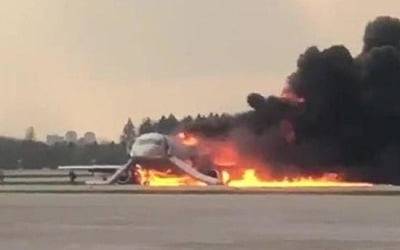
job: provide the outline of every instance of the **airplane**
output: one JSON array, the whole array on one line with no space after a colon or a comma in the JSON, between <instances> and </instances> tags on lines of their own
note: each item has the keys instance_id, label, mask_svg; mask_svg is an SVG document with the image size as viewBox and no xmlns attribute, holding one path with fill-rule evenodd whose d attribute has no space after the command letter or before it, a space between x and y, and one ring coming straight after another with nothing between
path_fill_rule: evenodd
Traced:
<instances>
[{"instance_id":1,"label":"airplane","mask_svg":"<svg viewBox=\"0 0 400 250\"><path fill-rule=\"evenodd\" d=\"M223 185L222 178L218 172L214 167L208 152L197 145L196 138L185 136L182 132L178 136L168 135L153 132L144 134L136 138L129 152L129 159L126 164L122 165L59 166L58 170L67 170L71 171L82 170L86 170L94 174L99 173L101 178L86 181L86 184L93 185L102 185L118 183L119 184L125 184L134 182L137 166L145 168L147 166L159 170L172 170L175 172L185 173L194 178L209 185Z\"/></svg>"}]
</instances>

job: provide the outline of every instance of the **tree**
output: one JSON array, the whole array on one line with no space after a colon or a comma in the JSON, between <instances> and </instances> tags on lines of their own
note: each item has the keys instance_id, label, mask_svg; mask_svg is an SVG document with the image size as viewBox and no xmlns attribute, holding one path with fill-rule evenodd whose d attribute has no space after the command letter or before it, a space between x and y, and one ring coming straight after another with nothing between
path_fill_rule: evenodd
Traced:
<instances>
[{"instance_id":1,"label":"tree","mask_svg":"<svg viewBox=\"0 0 400 250\"><path fill-rule=\"evenodd\" d=\"M200 122L206 120L206 117L200 114L198 114L194 120L194 122Z\"/></svg>"},{"instance_id":2,"label":"tree","mask_svg":"<svg viewBox=\"0 0 400 250\"><path fill-rule=\"evenodd\" d=\"M167 129L168 125L167 118L163 115L158 121L156 125L155 124L156 130L156 131L160 133L165 133L163 134L167 133L168 127Z\"/></svg>"},{"instance_id":3,"label":"tree","mask_svg":"<svg viewBox=\"0 0 400 250\"><path fill-rule=\"evenodd\" d=\"M31 126L27 128L25 132L25 140L32 141L34 141L36 139L34 127L32 126Z\"/></svg>"},{"instance_id":4,"label":"tree","mask_svg":"<svg viewBox=\"0 0 400 250\"><path fill-rule=\"evenodd\" d=\"M168 131L165 131L169 134L171 133L178 128L179 124L178 120L176 118L173 114L170 114L167 119L166 126L166 130Z\"/></svg>"},{"instance_id":5,"label":"tree","mask_svg":"<svg viewBox=\"0 0 400 250\"><path fill-rule=\"evenodd\" d=\"M188 115L189 116L184 117L179 123L182 125L191 123L192 121L193 123L193 119L192 116Z\"/></svg>"},{"instance_id":6,"label":"tree","mask_svg":"<svg viewBox=\"0 0 400 250\"><path fill-rule=\"evenodd\" d=\"M139 134L141 135L145 133L154 132L155 130L153 122L149 119L151 118L145 118L139 127Z\"/></svg>"},{"instance_id":7,"label":"tree","mask_svg":"<svg viewBox=\"0 0 400 250\"><path fill-rule=\"evenodd\" d=\"M120 137L120 141L127 150L129 150L136 137L136 134L135 127L132 122L130 118L129 118L127 122L124 126L122 134Z\"/></svg>"},{"instance_id":8,"label":"tree","mask_svg":"<svg viewBox=\"0 0 400 250\"><path fill-rule=\"evenodd\" d=\"M157 123L153 125L156 127L156 131L163 134L169 134L176 130L179 124L178 120L176 118L173 114L171 114L167 117L163 115Z\"/></svg>"}]
</instances>

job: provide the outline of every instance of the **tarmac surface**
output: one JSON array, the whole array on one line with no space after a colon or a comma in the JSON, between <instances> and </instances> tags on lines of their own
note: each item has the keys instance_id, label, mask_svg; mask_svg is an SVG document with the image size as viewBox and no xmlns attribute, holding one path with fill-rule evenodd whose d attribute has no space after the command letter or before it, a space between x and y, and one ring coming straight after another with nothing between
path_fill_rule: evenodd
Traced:
<instances>
[{"instance_id":1,"label":"tarmac surface","mask_svg":"<svg viewBox=\"0 0 400 250\"><path fill-rule=\"evenodd\" d=\"M115 194L81 193L58 194L50 193L0 193L0 249L36 249L40 250L67 249L103 250L107 249L154 250L209 249L213 250L228 249L232 250L247 249L282 249L311 250L317 249L338 250L380 249L395 250L400 249L400 200L398 196L361 195L281 194L205 194L201 195L191 194L182 195L172 194Z\"/></svg>"},{"instance_id":2,"label":"tarmac surface","mask_svg":"<svg viewBox=\"0 0 400 250\"><path fill-rule=\"evenodd\" d=\"M366 187L300 187L284 188L278 187L274 188L270 187L250 188L239 188L224 186L183 187L154 187L135 185L107 185L61 184L56 184L0 184L0 193L30 193L79 194L197 194L201 195L214 194L271 194L307 194L330 195L358 195L381 196L400 196L400 186L382 185L377 185Z\"/></svg>"}]
</instances>

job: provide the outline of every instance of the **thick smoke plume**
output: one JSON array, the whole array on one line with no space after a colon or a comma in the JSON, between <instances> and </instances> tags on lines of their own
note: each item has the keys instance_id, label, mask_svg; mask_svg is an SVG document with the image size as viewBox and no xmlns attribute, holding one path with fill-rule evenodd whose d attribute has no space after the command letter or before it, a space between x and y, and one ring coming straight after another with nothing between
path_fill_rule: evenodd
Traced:
<instances>
[{"instance_id":1,"label":"thick smoke plume","mask_svg":"<svg viewBox=\"0 0 400 250\"><path fill-rule=\"evenodd\" d=\"M284 166L296 166L301 173L316 174L332 171L340 171L349 179L353 180L400 184L400 22L398 18L380 17L367 24L363 39L364 45L361 53L355 57L342 45L333 46L327 49L321 50L316 47L310 47L299 57L296 71L289 76L282 97L270 96L266 98L256 93L249 94L247 102L254 109L249 112L201 122L187 127L189 131L213 138L228 138L236 143L241 153L249 154L267 163L277 171L288 169Z\"/></svg>"}]
</instances>

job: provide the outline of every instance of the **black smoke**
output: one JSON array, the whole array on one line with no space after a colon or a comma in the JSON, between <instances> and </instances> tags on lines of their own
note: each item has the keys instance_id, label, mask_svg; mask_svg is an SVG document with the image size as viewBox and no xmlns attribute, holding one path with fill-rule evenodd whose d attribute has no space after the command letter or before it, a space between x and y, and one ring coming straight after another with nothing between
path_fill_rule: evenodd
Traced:
<instances>
[{"instance_id":1,"label":"black smoke","mask_svg":"<svg viewBox=\"0 0 400 250\"><path fill-rule=\"evenodd\" d=\"M345 46L339 45L321 50L316 47L309 47L297 60L297 70L288 77L286 87L298 97L304 98L304 102L298 103L271 96L267 98L255 93L249 95L247 102L254 109L248 112L190 125L187 129L210 137L228 138L236 142L241 152L253 155L273 166L277 170L293 165L303 173L314 174L332 171L339 171L352 180L400 184L400 19L389 17L378 17L366 26L363 39L364 43L362 52L354 57ZM296 135L294 141L285 140L282 121L290 122Z\"/></svg>"}]
</instances>

